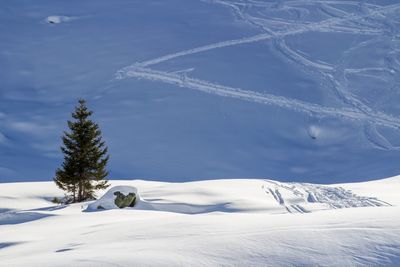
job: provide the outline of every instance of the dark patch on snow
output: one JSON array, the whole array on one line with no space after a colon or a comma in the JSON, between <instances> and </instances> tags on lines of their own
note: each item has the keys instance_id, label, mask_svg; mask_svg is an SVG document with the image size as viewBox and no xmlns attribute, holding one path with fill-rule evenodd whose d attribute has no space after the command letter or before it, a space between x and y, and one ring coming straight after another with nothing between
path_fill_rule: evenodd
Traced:
<instances>
[{"instance_id":1,"label":"dark patch on snow","mask_svg":"<svg viewBox=\"0 0 400 267\"><path fill-rule=\"evenodd\" d=\"M60 249L54 252L56 252L57 253L69 251L74 250L71 248L67 248L63 249Z\"/></svg>"},{"instance_id":2,"label":"dark patch on snow","mask_svg":"<svg viewBox=\"0 0 400 267\"><path fill-rule=\"evenodd\" d=\"M9 212L1 213L0 216L0 225L11 225L24 223L34 221L48 217L53 216L55 216L50 214L45 214L34 212L30 212L18 211L20 212L14 211L16 212Z\"/></svg>"},{"instance_id":3,"label":"dark patch on snow","mask_svg":"<svg viewBox=\"0 0 400 267\"><path fill-rule=\"evenodd\" d=\"M5 248L17 245L21 243L22 242L3 242L1 243L0 244L0 250Z\"/></svg>"}]
</instances>

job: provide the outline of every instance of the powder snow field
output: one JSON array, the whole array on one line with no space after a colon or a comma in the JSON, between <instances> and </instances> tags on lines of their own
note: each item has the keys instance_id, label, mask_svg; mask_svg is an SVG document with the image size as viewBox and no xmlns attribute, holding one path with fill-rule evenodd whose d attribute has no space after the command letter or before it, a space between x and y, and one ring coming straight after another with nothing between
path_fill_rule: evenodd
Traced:
<instances>
[{"instance_id":1,"label":"powder snow field","mask_svg":"<svg viewBox=\"0 0 400 267\"><path fill-rule=\"evenodd\" d=\"M271 180L247 179L214 180L183 183L169 183L138 180L112 181L113 186L120 185L137 187L140 197L138 207L123 210L113 209L102 211L84 211L89 203L55 207L49 200L62 194L52 182L8 183L0 184L0 266L190 266L400 266L400 176L390 178L369 182L323 186L314 184L284 183Z\"/></svg>"},{"instance_id":2,"label":"powder snow field","mask_svg":"<svg viewBox=\"0 0 400 267\"><path fill-rule=\"evenodd\" d=\"M400 176L379 180L399 173L400 127L400 5L398 0L93 0L67 1L40 0L1 0L0 5L0 267L168 266L400 266ZM53 204L52 199L63 195L52 182L37 182L50 180L63 159L59 150L60 136L79 97L86 98L109 148L111 177L141 177L145 180L112 180L112 185L123 191L137 188L139 195L137 207L119 210L111 202L113 193L99 192L99 201L62 206ZM273 177L280 181L257 179L223 179L229 177ZM99 204L107 210L96 211ZM150 177L160 182L146 181ZM208 177L216 180L200 181Z\"/></svg>"},{"instance_id":3,"label":"powder snow field","mask_svg":"<svg viewBox=\"0 0 400 267\"><path fill-rule=\"evenodd\" d=\"M37 0L1 0L0 8L0 182L49 180L63 158L59 152L60 137L78 97L85 97L102 129L111 154L110 165L112 177L140 177L175 182L210 178L245 177L273 177L283 181L302 181L318 183L336 183L362 181L397 175L400 144L400 4L398 0L186 0L94 0L72 1Z\"/></svg>"}]
</instances>

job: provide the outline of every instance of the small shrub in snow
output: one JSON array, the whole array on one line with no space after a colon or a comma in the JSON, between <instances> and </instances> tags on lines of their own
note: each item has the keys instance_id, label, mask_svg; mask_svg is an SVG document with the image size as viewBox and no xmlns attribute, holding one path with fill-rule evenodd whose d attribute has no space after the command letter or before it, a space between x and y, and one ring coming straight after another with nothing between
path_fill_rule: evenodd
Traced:
<instances>
[{"instance_id":1,"label":"small shrub in snow","mask_svg":"<svg viewBox=\"0 0 400 267\"><path fill-rule=\"evenodd\" d=\"M59 197L54 197L51 201L52 203L57 204L62 204L63 203L62 199L57 198Z\"/></svg>"}]
</instances>

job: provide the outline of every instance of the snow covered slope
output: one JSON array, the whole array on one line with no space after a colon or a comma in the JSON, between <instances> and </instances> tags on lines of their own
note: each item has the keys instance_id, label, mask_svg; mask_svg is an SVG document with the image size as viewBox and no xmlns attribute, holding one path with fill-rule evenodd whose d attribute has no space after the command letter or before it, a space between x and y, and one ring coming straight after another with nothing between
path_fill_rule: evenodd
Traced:
<instances>
[{"instance_id":1,"label":"snow covered slope","mask_svg":"<svg viewBox=\"0 0 400 267\"><path fill-rule=\"evenodd\" d=\"M185 181L212 178L241 177L274 177L284 180L325 183L358 181L395 175L398 171L400 112L399 108L400 56L400 4L396 0L334 1L304 0L299 1L193 0L111 1L105 0L64 1L3 0L0 4L0 179L4 181L49 180L61 160L58 147L62 130L78 97L86 97L104 131L105 138L110 147L112 177L151 177L166 181Z\"/></svg>"},{"instance_id":2,"label":"snow covered slope","mask_svg":"<svg viewBox=\"0 0 400 267\"><path fill-rule=\"evenodd\" d=\"M49 200L63 194L50 182L12 183L0 184L0 266L302 266L400 266L400 176L369 182L323 186L314 184L284 183L268 180L244 179L217 180L183 183L150 182L141 180L113 181L112 186L128 185L137 188L144 205L135 208L117 209L94 212L85 212L85 205L54 206Z\"/></svg>"}]
</instances>

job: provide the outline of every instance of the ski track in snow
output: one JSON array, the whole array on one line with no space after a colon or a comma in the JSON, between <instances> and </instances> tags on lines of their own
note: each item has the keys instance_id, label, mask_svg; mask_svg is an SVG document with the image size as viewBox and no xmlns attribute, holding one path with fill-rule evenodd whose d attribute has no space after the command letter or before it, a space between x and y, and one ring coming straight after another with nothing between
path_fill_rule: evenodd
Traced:
<instances>
[{"instance_id":1,"label":"ski track in snow","mask_svg":"<svg viewBox=\"0 0 400 267\"><path fill-rule=\"evenodd\" d=\"M270 94L265 94L247 90L220 85L206 81L196 79L181 75L139 67L131 68L129 72L117 73L117 78L132 77L149 80L162 82L204 92L221 96L236 98L263 104L273 105L292 110L306 113L310 115L335 117L340 118L344 118L357 121L366 122L396 129L400 128L400 119L381 113L376 112L372 114L367 114L356 109L350 108L340 108L326 107L319 105L305 102L298 100Z\"/></svg>"},{"instance_id":2,"label":"ski track in snow","mask_svg":"<svg viewBox=\"0 0 400 267\"><path fill-rule=\"evenodd\" d=\"M266 24L264 19L244 15L236 5L220 0L217 2L223 4L230 6L235 13L239 13L239 17L248 23L260 28L274 37L273 43L275 44L275 47L286 59L299 66L318 80L322 80L330 84L340 99L346 104L366 114L380 113L375 111L361 101L350 92L347 83L346 73L360 71L360 72L367 71L367 69L351 70L353 69L345 69L342 65L334 66L321 62L316 62L309 59L288 47L285 42L284 38L270 29L271 19ZM366 140L372 144L376 148L388 150L398 150L399 148L394 146L382 135L379 132L374 125L367 123L364 129L364 133ZM320 2L317 6L320 10L337 21L347 20L352 15L340 9L329 5L339 3L332 0L332 2ZM375 29L376 33L382 32L375 38L380 40L382 33L385 33L385 29L376 28L376 24L372 24L359 19L349 21L364 29L370 27L367 32L372 33ZM368 18L377 11L381 11L387 7L368 6L375 9L372 13L366 4L360 8L367 12L359 18ZM330 32L345 32L349 30L350 25L343 26L330 24ZM391 72L393 69L389 69L377 68L381 71ZM362 32L356 28L351 28L350 32ZM297 21L290 21L289 26L297 24ZM374 131L367 131L373 126ZM281 8L286 8L283 4ZM320 31L323 31L323 27L321 27ZM289 22L286 20L284 23Z\"/></svg>"},{"instance_id":3,"label":"ski track in snow","mask_svg":"<svg viewBox=\"0 0 400 267\"><path fill-rule=\"evenodd\" d=\"M375 197L365 197L356 195L349 190L346 190L340 187L336 187L312 184L300 183L282 183L270 180L266 180L266 184L262 185L262 190L267 194L271 194L278 204L284 207L290 213L308 213L314 210L329 209L351 208L354 207L369 207L390 206L390 204Z\"/></svg>"},{"instance_id":4,"label":"ski track in snow","mask_svg":"<svg viewBox=\"0 0 400 267\"><path fill-rule=\"evenodd\" d=\"M347 84L346 73L361 73L371 71L390 72L390 69L380 68L347 69L340 65L334 66L321 62L316 62L309 59L288 47L283 39L275 40L275 47L286 59L304 68L305 71L311 74L317 73L322 80L331 85L331 86L335 91L338 97L346 104L348 104L353 108L368 115L379 114L383 116L387 116L384 114L374 110L360 100L351 93L349 91ZM376 148L388 150L398 150L399 148L394 146L382 135L378 131L374 125L369 124L364 126L364 134L369 142ZM373 132L371 129L373 127Z\"/></svg>"},{"instance_id":5,"label":"ski track in snow","mask_svg":"<svg viewBox=\"0 0 400 267\"><path fill-rule=\"evenodd\" d=\"M215 43L167 55L146 61L133 64L136 66L146 67L157 64L180 57L203 52L210 50L243 44L257 42L267 40L269 39L282 38L286 36L304 33L310 31L315 31L338 32L329 28L332 27L337 26L337 24L352 20L356 20L376 15L382 15L386 12L393 12L395 9L400 7L400 4L395 4L376 9L366 14L360 15L350 15L344 18L335 18L324 20L320 22L303 25L298 25L298 22L294 22L296 23L295 29L290 29L281 33L276 33L276 35L272 35L269 33L264 33L245 38L243 38L225 41ZM379 34L381 31L361 29L356 29L348 28L348 33L371 34ZM233 5L223 1L213 1L216 3L232 6ZM247 16L240 15L244 18ZM346 27L342 26L344 30Z\"/></svg>"},{"instance_id":6,"label":"ski track in snow","mask_svg":"<svg viewBox=\"0 0 400 267\"><path fill-rule=\"evenodd\" d=\"M263 33L249 37L219 42L166 55L142 62L135 63L118 71L116 75L117 79L122 79L131 77L148 80L162 82L221 96L236 98L268 105L272 105L317 116L327 116L363 122L365 124L364 131L367 141L377 148L390 150L399 149L391 144L376 128L377 125L398 129L400 128L400 119L391 115L378 111L365 104L349 91L347 84L346 73L365 72L369 69L347 69L341 64L334 66L327 63L313 60L289 47L283 39L288 36L314 31L327 32L342 32L372 35L379 39L389 31L379 24L371 23L368 19L374 18L378 19L388 13L396 11L400 6L400 4L381 6L365 3L361 4L354 1L291 1L279 3L265 3L256 1L234 2L218 0L208 1L209 2L226 6L232 9L237 18L255 27L262 29ZM346 108L339 108L327 107L290 98L225 86L206 81L188 77L186 72L181 73L177 72L173 73L157 71L147 67L181 57L226 47L263 41L272 40L277 51L286 59L303 68L306 72L330 85L338 97L345 104L351 106ZM316 4L319 9L330 18L317 22L309 23L293 20L275 20L256 17L243 11L256 6L267 8L277 4L282 9L291 9L295 8L300 18L302 12L298 6ZM351 14L332 5L357 5L361 10L363 14ZM271 21L285 27L283 31L275 31L270 28ZM385 68L378 69L384 72L391 72ZM368 70L377 70L372 67Z\"/></svg>"}]
</instances>

